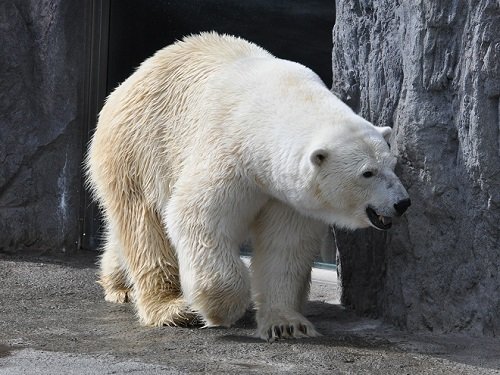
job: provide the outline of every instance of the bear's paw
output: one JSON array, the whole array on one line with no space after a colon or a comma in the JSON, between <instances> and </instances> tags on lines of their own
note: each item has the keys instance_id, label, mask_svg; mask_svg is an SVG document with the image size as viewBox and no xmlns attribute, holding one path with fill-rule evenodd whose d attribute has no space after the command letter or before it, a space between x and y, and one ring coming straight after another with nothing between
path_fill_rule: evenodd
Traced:
<instances>
[{"instance_id":1,"label":"bear's paw","mask_svg":"<svg viewBox=\"0 0 500 375\"><path fill-rule=\"evenodd\" d=\"M262 339L269 342L273 342L279 339L294 338L315 337L322 336L316 330L311 322L299 313L288 309L269 309L271 310L257 312L257 322L258 326L256 335Z\"/></svg>"},{"instance_id":2,"label":"bear's paw","mask_svg":"<svg viewBox=\"0 0 500 375\"><path fill-rule=\"evenodd\" d=\"M182 298L174 298L171 296L166 295L160 296L146 296L142 295L136 302L137 314L141 323L146 326L185 326L198 324L199 317L192 311L191 312Z\"/></svg>"},{"instance_id":3,"label":"bear's paw","mask_svg":"<svg viewBox=\"0 0 500 375\"><path fill-rule=\"evenodd\" d=\"M119 289L115 290L105 291L105 301L113 303L118 303L120 304L129 302L133 299L133 295L132 290L128 289L122 289L118 290Z\"/></svg>"}]
</instances>

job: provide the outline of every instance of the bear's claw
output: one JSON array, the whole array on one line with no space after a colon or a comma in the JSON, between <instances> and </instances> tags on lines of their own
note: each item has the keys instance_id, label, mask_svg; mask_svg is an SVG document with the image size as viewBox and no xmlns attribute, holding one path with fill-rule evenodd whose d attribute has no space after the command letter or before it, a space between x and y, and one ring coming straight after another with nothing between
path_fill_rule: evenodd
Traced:
<instances>
[{"instance_id":1,"label":"bear's claw","mask_svg":"<svg viewBox=\"0 0 500 375\"><path fill-rule=\"evenodd\" d=\"M292 338L315 337L322 336L313 328L308 328L308 326L304 324L299 323L296 330L294 324L284 326L282 325L278 326L274 325L267 330L267 337L260 337L271 343L280 339Z\"/></svg>"},{"instance_id":2,"label":"bear's claw","mask_svg":"<svg viewBox=\"0 0 500 375\"><path fill-rule=\"evenodd\" d=\"M294 312L280 313L275 313L273 314L268 314L266 319L259 319L259 321L266 320L268 324L259 324L257 335L262 339L270 343L280 339L312 337L322 336L315 329L313 325L308 320L298 313ZM275 320L285 320L285 322L278 322Z\"/></svg>"}]
</instances>

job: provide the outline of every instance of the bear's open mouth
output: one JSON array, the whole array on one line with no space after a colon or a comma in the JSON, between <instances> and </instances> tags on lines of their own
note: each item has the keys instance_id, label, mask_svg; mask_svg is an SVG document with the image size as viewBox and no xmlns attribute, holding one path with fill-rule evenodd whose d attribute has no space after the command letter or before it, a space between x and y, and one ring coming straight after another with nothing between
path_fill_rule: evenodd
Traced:
<instances>
[{"instance_id":1,"label":"bear's open mouth","mask_svg":"<svg viewBox=\"0 0 500 375\"><path fill-rule=\"evenodd\" d=\"M370 221L375 228L382 230L386 230L392 227L392 221L391 217L389 217L377 214L375 210L371 207L367 207L366 210L367 215Z\"/></svg>"}]
</instances>

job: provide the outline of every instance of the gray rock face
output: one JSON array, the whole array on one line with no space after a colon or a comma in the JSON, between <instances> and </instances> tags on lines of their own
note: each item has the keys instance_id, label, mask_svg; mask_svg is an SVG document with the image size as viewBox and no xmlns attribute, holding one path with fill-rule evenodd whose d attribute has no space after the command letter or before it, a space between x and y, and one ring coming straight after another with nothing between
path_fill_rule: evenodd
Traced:
<instances>
[{"instance_id":1,"label":"gray rock face","mask_svg":"<svg viewBox=\"0 0 500 375\"><path fill-rule=\"evenodd\" d=\"M491 0L465 1L454 0L388 1L353 1L337 2L337 20L333 33L333 88L352 108L377 125L394 127L392 147L400 162L399 173L410 194L413 204L405 216L387 234L368 230L353 234L338 233L343 287L343 301L363 313L377 314L394 323L412 330L463 331L479 335L500 336L500 26L500 2Z\"/></svg>"},{"instance_id":2,"label":"gray rock face","mask_svg":"<svg viewBox=\"0 0 500 375\"><path fill-rule=\"evenodd\" d=\"M388 1L338 1L333 54L333 90L358 112L378 125L388 125L394 128L392 147L400 160L399 173L412 198L413 204L407 214L387 234L370 230L337 235L340 252L344 302L362 313L379 315L394 323L413 330L460 331L493 336L500 336L500 3L494 0L460 1L456 0ZM79 231L78 215L80 202L82 143L85 78L88 60L85 54L86 15L90 2L53 0L8 0L0 2L0 237L0 252L33 247L40 249L75 249Z\"/></svg>"},{"instance_id":3,"label":"gray rock face","mask_svg":"<svg viewBox=\"0 0 500 375\"><path fill-rule=\"evenodd\" d=\"M83 100L81 92L85 70L85 20L81 13L84 8L81 2L55 0L33 1L13 1L7 0L0 3L0 43L2 51L0 61L0 251L10 251L35 246L39 250L54 248L75 248L78 237L78 222L82 148L81 107Z\"/></svg>"}]
</instances>

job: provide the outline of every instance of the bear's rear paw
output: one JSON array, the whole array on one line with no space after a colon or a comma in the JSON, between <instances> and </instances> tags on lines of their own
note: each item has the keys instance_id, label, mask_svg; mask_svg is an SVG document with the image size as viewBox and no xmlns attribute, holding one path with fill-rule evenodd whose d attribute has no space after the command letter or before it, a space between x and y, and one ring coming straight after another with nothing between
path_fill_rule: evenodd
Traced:
<instances>
[{"instance_id":1,"label":"bear's rear paw","mask_svg":"<svg viewBox=\"0 0 500 375\"><path fill-rule=\"evenodd\" d=\"M135 301L138 315L140 321L143 325L156 326L185 326L199 323L197 315L188 309L185 301L181 298L177 298L166 295L160 295L156 296L141 296L140 300Z\"/></svg>"},{"instance_id":2,"label":"bear's rear paw","mask_svg":"<svg viewBox=\"0 0 500 375\"><path fill-rule=\"evenodd\" d=\"M117 289L115 290L109 290L105 292L105 301L115 303L126 303L131 301L133 297L132 296L132 290L128 289Z\"/></svg>"},{"instance_id":3,"label":"bear's rear paw","mask_svg":"<svg viewBox=\"0 0 500 375\"><path fill-rule=\"evenodd\" d=\"M115 303L125 303L133 301L133 293L132 289L127 286L123 281L120 273L115 273L109 275L101 276L97 283L103 287L104 291L104 295L105 301Z\"/></svg>"},{"instance_id":4,"label":"bear's rear paw","mask_svg":"<svg viewBox=\"0 0 500 375\"><path fill-rule=\"evenodd\" d=\"M292 310L282 309L269 309L271 310L257 312L257 322L258 326L257 330L257 334L260 338L269 342L273 342L279 339L290 338L316 337L322 335L316 331L312 323L299 313Z\"/></svg>"}]
</instances>

